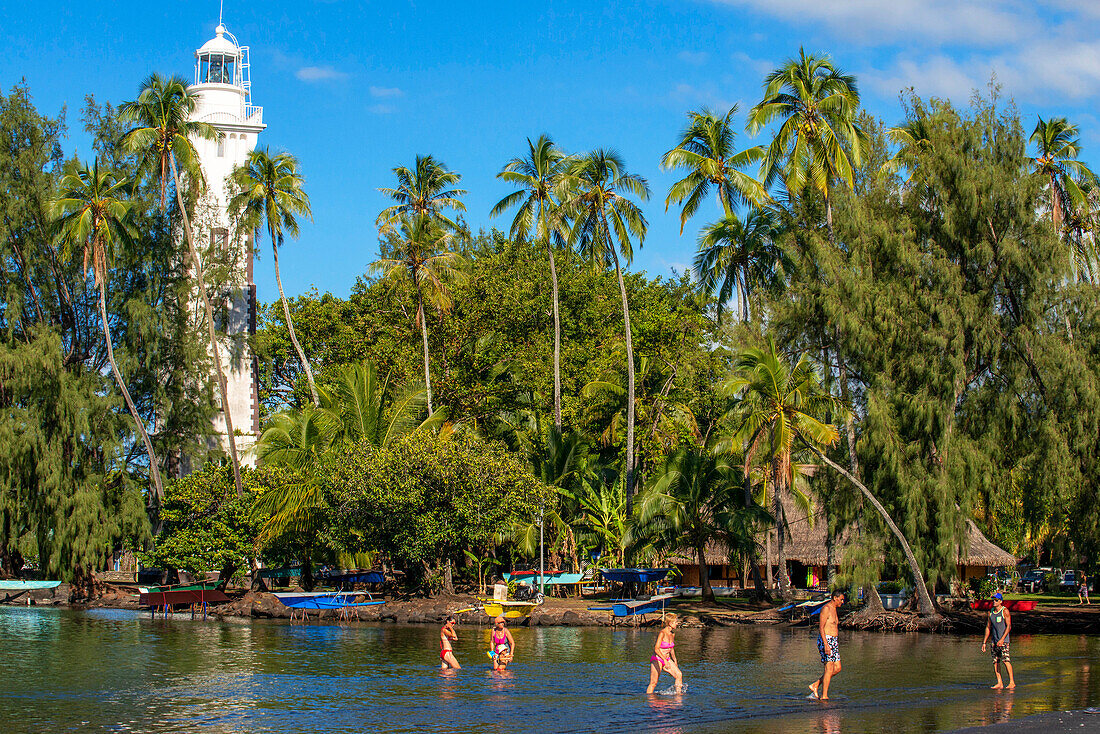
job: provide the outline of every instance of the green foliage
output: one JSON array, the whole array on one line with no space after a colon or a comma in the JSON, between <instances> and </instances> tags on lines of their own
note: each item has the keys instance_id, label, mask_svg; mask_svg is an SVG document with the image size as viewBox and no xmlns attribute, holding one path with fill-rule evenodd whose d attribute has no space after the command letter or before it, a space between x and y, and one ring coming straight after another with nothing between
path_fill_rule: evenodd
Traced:
<instances>
[{"instance_id":1,"label":"green foliage","mask_svg":"<svg viewBox=\"0 0 1100 734\"><path fill-rule=\"evenodd\" d=\"M250 559L257 555L256 539L261 525L252 517L252 507L256 497L274 477L264 470L244 469L241 474L247 490L243 497L236 496L231 468L210 462L200 470L182 478L169 481L166 485L166 499L160 514L163 530L156 538L153 550L144 557L144 563L165 567L185 570L198 574L217 570L229 578L236 571L249 568Z\"/></svg>"},{"instance_id":2,"label":"green foliage","mask_svg":"<svg viewBox=\"0 0 1100 734\"><path fill-rule=\"evenodd\" d=\"M385 550L398 566L420 566L426 571L440 566L446 559L459 560L464 549L488 547L495 536L516 519L535 516L546 490L527 467L501 445L466 436L445 439L419 431L384 448L364 444L347 450L334 460L327 490L334 512L338 538L344 547Z\"/></svg>"}]
</instances>

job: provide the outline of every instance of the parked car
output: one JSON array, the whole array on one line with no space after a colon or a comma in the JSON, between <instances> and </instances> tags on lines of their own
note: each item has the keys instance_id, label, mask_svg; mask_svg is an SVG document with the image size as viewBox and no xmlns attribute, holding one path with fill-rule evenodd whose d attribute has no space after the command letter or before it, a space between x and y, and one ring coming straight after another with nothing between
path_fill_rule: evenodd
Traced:
<instances>
[{"instance_id":1,"label":"parked car","mask_svg":"<svg viewBox=\"0 0 1100 734\"><path fill-rule=\"evenodd\" d=\"M1021 592L1031 593L1035 593L1043 590L1045 582L1046 575L1054 571L1049 567L1034 567L1027 571L1024 575L1020 577L1019 586Z\"/></svg>"},{"instance_id":2,"label":"parked car","mask_svg":"<svg viewBox=\"0 0 1100 734\"><path fill-rule=\"evenodd\" d=\"M1067 570L1064 574L1059 584L1059 589L1062 591L1070 591L1076 593L1078 584L1078 576L1074 570Z\"/></svg>"}]
</instances>

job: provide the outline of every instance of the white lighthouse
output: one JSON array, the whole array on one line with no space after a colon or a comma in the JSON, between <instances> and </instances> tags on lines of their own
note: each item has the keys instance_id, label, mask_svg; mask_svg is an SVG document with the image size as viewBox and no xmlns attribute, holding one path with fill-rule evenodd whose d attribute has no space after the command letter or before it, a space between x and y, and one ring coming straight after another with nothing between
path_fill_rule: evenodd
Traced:
<instances>
[{"instance_id":1,"label":"white lighthouse","mask_svg":"<svg viewBox=\"0 0 1100 734\"><path fill-rule=\"evenodd\" d=\"M195 52L195 83L188 88L198 98L192 119L209 123L221 133L217 141L193 139L207 183L206 193L195 218L196 246L210 245L209 253L227 259L231 275L220 307L227 320L220 325L227 334L219 349L228 384L228 396L237 447L242 462L254 466L255 460L249 451L259 432L258 369L247 338L256 331L256 289L253 278L253 248L251 237L231 238L228 175L244 161L256 145L258 134L263 131L262 108L251 105L248 46L243 48L221 23L215 28L215 36ZM228 453L225 414L218 412L214 427L223 449Z\"/></svg>"}]
</instances>

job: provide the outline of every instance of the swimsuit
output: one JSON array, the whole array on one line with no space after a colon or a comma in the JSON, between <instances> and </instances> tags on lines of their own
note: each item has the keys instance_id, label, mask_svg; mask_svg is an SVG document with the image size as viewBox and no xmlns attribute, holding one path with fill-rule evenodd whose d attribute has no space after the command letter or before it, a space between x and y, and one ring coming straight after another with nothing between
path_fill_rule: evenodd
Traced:
<instances>
[{"instance_id":1,"label":"swimsuit","mask_svg":"<svg viewBox=\"0 0 1100 734\"><path fill-rule=\"evenodd\" d=\"M1007 633L1007 621L1004 614L1004 608L998 612L991 611L989 617L989 624L992 635L992 639L991 656L995 664L999 662L1010 663L1009 644L1009 639ZM1002 644L996 643L1003 635L1005 639Z\"/></svg>"},{"instance_id":2,"label":"swimsuit","mask_svg":"<svg viewBox=\"0 0 1100 734\"><path fill-rule=\"evenodd\" d=\"M670 658L666 658L658 654L651 656L651 662L656 663L662 668L670 661ZM660 649L670 650L675 647L675 642L664 642L660 644Z\"/></svg>"},{"instance_id":3,"label":"swimsuit","mask_svg":"<svg viewBox=\"0 0 1100 734\"><path fill-rule=\"evenodd\" d=\"M825 635L824 642L819 634L817 643L822 664L826 664L830 662L839 663L841 660L839 650L839 642L836 636ZM826 650L826 641L828 645L828 650Z\"/></svg>"}]
</instances>

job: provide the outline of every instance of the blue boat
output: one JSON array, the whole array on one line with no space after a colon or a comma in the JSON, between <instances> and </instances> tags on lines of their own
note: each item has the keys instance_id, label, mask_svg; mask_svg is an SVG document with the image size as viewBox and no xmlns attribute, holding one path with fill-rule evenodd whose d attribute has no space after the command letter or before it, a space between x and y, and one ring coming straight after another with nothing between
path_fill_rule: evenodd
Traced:
<instances>
[{"instance_id":1,"label":"blue boat","mask_svg":"<svg viewBox=\"0 0 1100 734\"><path fill-rule=\"evenodd\" d=\"M589 611L611 611L613 617L621 617L640 616L651 613L659 612L663 610L668 599L672 598L673 594L664 594L641 600L629 600L619 601L609 605L588 607Z\"/></svg>"},{"instance_id":2,"label":"blue boat","mask_svg":"<svg viewBox=\"0 0 1100 734\"><path fill-rule=\"evenodd\" d=\"M606 580L624 583L647 583L664 579L672 569L668 568L621 568L619 569L601 569L600 574Z\"/></svg>"}]
</instances>

